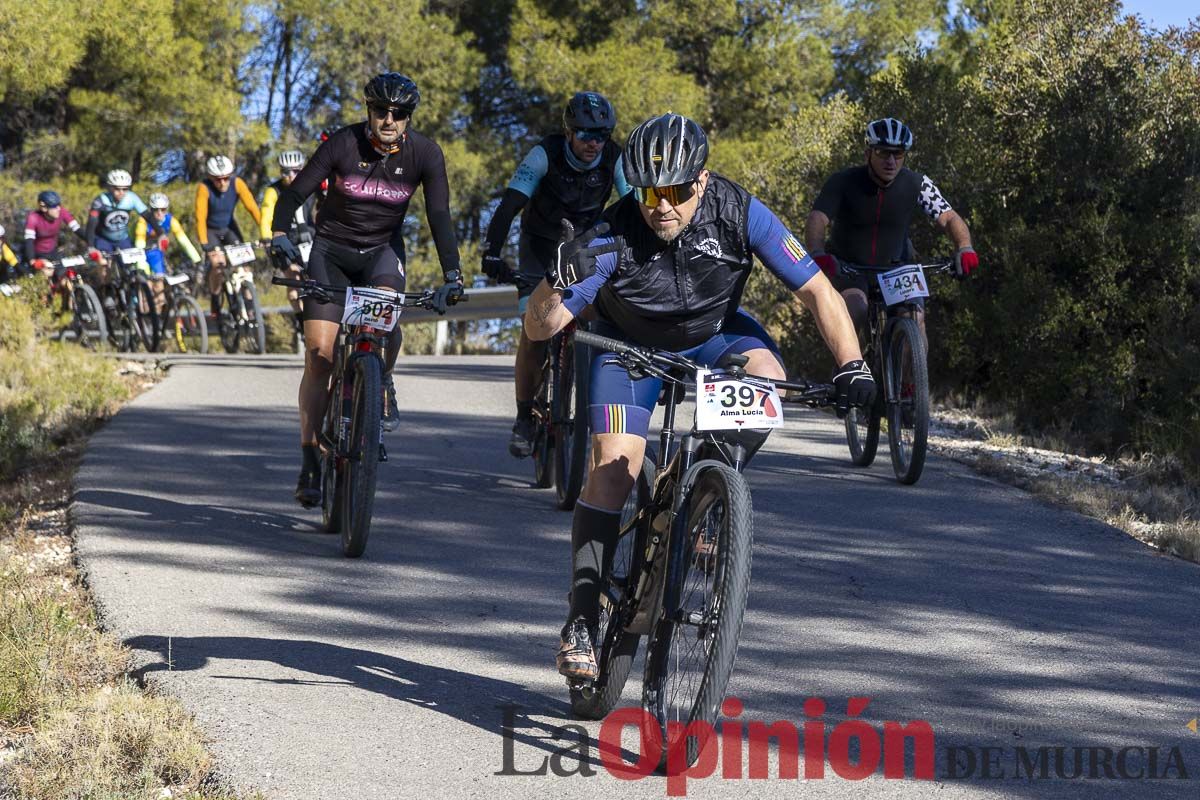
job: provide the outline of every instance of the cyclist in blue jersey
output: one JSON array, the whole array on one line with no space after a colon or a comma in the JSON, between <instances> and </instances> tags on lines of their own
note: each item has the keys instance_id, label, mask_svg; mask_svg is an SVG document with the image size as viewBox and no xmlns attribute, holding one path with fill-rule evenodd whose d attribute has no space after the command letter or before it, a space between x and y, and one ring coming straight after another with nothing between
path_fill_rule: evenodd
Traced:
<instances>
[{"instance_id":1,"label":"cyclist in blue jersey","mask_svg":"<svg viewBox=\"0 0 1200 800\"><path fill-rule=\"evenodd\" d=\"M159 222L155 220L149 208L136 193L131 190L132 178L126 170L114 169L106 175L106 191L95 198L90 206L85 235L90 252L111 252L133 246L129 226L134 216L140 215L160 239L166 235Z\"/></svg>"},{"instance_id":2,"label":"cyclist in blue jersey","mask_svg":"<svg viewBox=\"0 0 1200 800\"><path fill-rule=\"evenodd\" d=\"M871 121L866 128L866 164L840 171L829 178L819 194L806 222L806 244L814 259L840 291L858 328L866 325L868 281L876 280L874 275L845 276L838 270L838 259L865 266L884 266L912 260L908 237L911 219L919 209L947 234L956 248L955 263L959 276L967 276L980 267L967 225L958 213L954 211L929 176L910 170L903 165L914 140L911 130L898 119L888 118ZM834 225L829 254L826 250L826 234L831 221ZM924 312L918 308L915 319L924 332Z\"/></svg>"},{"instance_id":3,"label":"cyclist in blue jersey","mask_svg":"<svg viewBox=\"0 0 1200 800\"><path fill-rule=\"evenodd\" d=\"M563 133L549 135L532 148L517 168L490 223L483 246L482 271L499 282L512 281L511 270L500 254L515 216L523 210L519 243L518 297L520 313L524 313L528 298L554 258L562 219L569 220L577 230L586 230L599 218L614 186L619 197L630 191L623 174L619 146L610 140L616 123L615 109L607 99L595 92L579 92L572 97L563 111ZM517 414L508 448L515 458L531 455L535 430L533 402L539 387L547 343L533 341L522 331L517 352L514 378Z\"/></svg>"},{"instance_id":4,"label":"cyclist in blue jersey","mask_svg":"<svg viewBox=\"0 0 1200 800\"><path fill-rule=\"evenodd\" d=\"M777 379L786 377L777 346L763 328L738 305L756 256L808 308L839 366L834 377L839 412L871 402L875 382L862 358L852 323L840 296L780 220L739 184L705 169L708 141L697 122L670 113L644 122L631 133L623 152L624 175L635 190L604 211L603 223L574 241L563 241L550 273L530 297L524 325L531 340L546 340L591 304L597 312L596 332L638 344L676 351L703 363L715 364L728 353L745 354L749 373ZM593 679L598 674L591 643L598 625L600 578L611 564L621 509L643 461L648 425L662 385L658 378L634 376L601 352L592 360L589 411L593 430L591 470L574 514L572 533L572 584L568 615L556 661L560 673L574 679ZM747 432L751 452L765 440L766 432Z\"/></svg>"}]
</instances>

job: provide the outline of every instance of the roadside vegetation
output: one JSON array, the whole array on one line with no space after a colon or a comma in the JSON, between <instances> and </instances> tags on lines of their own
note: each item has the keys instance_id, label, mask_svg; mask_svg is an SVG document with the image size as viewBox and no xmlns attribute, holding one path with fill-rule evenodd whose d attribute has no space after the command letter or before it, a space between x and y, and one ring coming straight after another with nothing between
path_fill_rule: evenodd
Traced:
<instances>
[{"instance_id":1,"label":"roadside vegetation","mask_svg":"<svg viewBox=\"0 0 1200 800\"><path fill-rule=\"evenodd\" d=\"M116 638L100 629L93 603L75 566L67 511L71 497L71 483L87 435L148 382L145 369L124 370L119 361L95 356L70 343L61 345L36 334L54 322L38 301L38 281L30 278L14 298L0 297L0 796L16 798L193 798L197 800L236 800L214 783L213 762L200 731L175 699L147 693L128 678L129 654Z\"/></svg>"}]
</instances>

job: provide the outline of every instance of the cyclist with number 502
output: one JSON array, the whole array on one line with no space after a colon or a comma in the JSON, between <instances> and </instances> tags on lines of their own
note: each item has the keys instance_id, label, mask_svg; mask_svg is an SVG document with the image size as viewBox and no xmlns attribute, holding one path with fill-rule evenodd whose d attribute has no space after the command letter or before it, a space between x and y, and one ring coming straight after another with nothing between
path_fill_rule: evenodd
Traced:
<instances>
[{"instance_id":1,"label":"cyclist with number 502","mask_svg":"<svg viewBox=\"0 0 1200 800\"><path fill-rule=\"evenodd\" d=\"M863 362L851 320L835 290L779 219L741 186L704 168L709 148L704 130L692 120L671 113L645 121L631 133L622 153L625 177L634 190L606 210L601 223L577 239L563 238L551 275L536 288L525 316L525 329L533 340L546 339L569 324L590 303L599 315L592 329L612 339L677 353L695 362L716 365L733 353L745 356L744 371L774 381L785 377L778 348L763 328L737 305L756 256L809 310L841 369L836 380L839 408L868 403L875 385ZM589 406L593 434L591 470L573 516L571 597L556 662L559 672L573 682L593 680L599 673L593 648L599 620L602 579L611 565L624 503L642 468L651 413L663 382L652 373L632 373L609 353L597 352L592 361ZM745 431L748 454L765 440L768 431Z\"/></svg>"},{"instance_id":2,"label":"cyclist with number 502","mask_svg":"<svg viewBox=\"0 0 1200 800\"><path fill-rule=\"evenodd\" d=\"M369 113L367 121L342 128L325 140L291 183L281 189L275 210L271 244L278 265L304 263L296 244L289 237L289 223L300 206L327 180L329 193L321 208L306 271L318 283L337 287L364 286L404 292L406 282L403 225L411 198L418 186L423 187L426 213L445 281L430 302L441 313L463 291L457 245L449 209L449 188L443 151L434 141L410 128L410 119L421 98L416 84L406 76L391 71L373 77L363 89ZM325 413L334 359L335 342L343 314L342 304L334 297L335 302L304 307L305 369L299 392L300 431L303 462L295 493L296 500L307 508L321 503L321 456L317 438ZM399 325L388 338L382 391L386 394L382 429L394 430L398 423L398 411L391 374L402 341Z\"/></svg>"}]
</instances>

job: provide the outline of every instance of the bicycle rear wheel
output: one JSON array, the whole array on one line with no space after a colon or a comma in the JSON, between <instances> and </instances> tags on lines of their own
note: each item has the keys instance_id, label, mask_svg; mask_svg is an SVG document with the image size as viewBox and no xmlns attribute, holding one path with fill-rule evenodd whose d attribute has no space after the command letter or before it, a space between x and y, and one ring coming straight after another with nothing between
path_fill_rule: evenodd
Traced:
<instances>
[{"instance_id":1,"label":"bicycle rear wheel","mask_svg":"<svg viewBox=\"0 0 1200 800\"><path fill-rule=\"evenodd\" d=\"M888 435L894 472L898 481L907 485L913 484L920 478L926 458L929 417L929 393L926 348L918 325L912 318L898 318L893 321L888 339L888 363L884 366L893 402L888 404Z\"/></svg>"},{"instance_id":2,"label":"bicycle rear wheel","mask_svg":"<svg viewBox=\"0 0 1200 800\"><path fill-rule=\"evenodd\" d=\"M554 480L554 464L553 459L554 439L550 430L553 411L551 395L554 372L551 366L551 359L548 354L543 365L541 382L534 401L535 433L532 453L534 469L534 488L548 488ZM551 340L549 354L556 350L557 338Z\"/></svg>"},{"instance_id":3,"label":"bicycle rear wheel","mask_svg":"<svg viewBox=\"0 0 1200 800\"><path fill-rule=\"evenodd\" d=\"M378 357L372 354L356 357L350 366L353 379L350 431L348 443L349 453L344 465L344 490L341 529L343 555L354 559L361 556L365 549L370 529L376 485L382 430L381 422L382 402L382 365Z\"/></svg>"},{"instance_id":4,"label":"bicycle rear wheel","mask_svg":"<svg viewBox=\"0 0 1200 800\"><path fill-rule=\"evenodd\" d=\"M600 613L595 645L595 656L600 672L590 688L569 690L574 715L588 719L602 719L616 706L620 699L642 636L623 629L629 621L624 615L632 611L626 604L626 598L636 587L641 574L642 560L649 528L649 520L644 520L635 527L628 527L639 511L651 502L655 470L654 462L646 456L640 475L623 508L621 518L621 535L614 550L613 562L607 573L600 599Z\"/></svg>"},{"instance_id":5,"label":"bicycle rear wheel","mask_svg":"<svg viewBox=\"0 0 1200 800\"><path fill-rule=\"evenodd\" d=\"M844 420L847 442L853 465L863 467L870 466L874 461L877 451L884 405L881 391L876 391L876 401L868 408L850 408ZM865 354L868 363L872 362L872 356L869 351Z\"/></svg>"},{"instance_id":6,"label":"bicycle rear wheel","mask_svg":"<svg viewBox=\"0 0 1200 800\"><path fill-rule=\"evenodd\" d=\"M753 521L751 495L742 475L726 465L714 462L702 469L682 503L673 529L663 616L656 626L649 643L643 689L643 707L649 714L646 722L658 730L643 730L643 752L653 751L654 741L662 742L660 765L667 764L668 753L684 747L687 765L697 759L703 742L695 735L685 735L686 726L693 722L715 724L734 665L749 587Z\"/></svg>"},{"instance_id":7,"label":"bicycle rear wheel","mask_svg":"<svg viewBox=\"0 0 1200 800\"><path fill-rule=\"evenodd\" d=\"M565 337L558 356L560 360L558 391L555 398L555 428L554 447L555 479L558 508L562 510L573 509L584 482L590 437L587 407L590 372L589 347L578 343L572 337Z\"/></svg>"}]
</instances>

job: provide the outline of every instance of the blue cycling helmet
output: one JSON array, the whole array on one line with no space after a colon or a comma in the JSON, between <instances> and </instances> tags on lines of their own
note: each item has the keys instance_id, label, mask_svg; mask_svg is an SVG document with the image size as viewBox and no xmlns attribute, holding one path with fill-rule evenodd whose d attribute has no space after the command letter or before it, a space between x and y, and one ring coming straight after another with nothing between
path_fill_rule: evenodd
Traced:
<instances>
[{"instance_id":1,"label":"blue cycling helmet","mask_svg":"<svg viewBox=\"0 0 1200 800\"><path fill-rule=\"evenodd\" d=\"M61 205L61 198L57 192L50 190L46 190L39 193L37 197L37 202L51 208L57 207Z\"/></svg>"}]
</instances>

